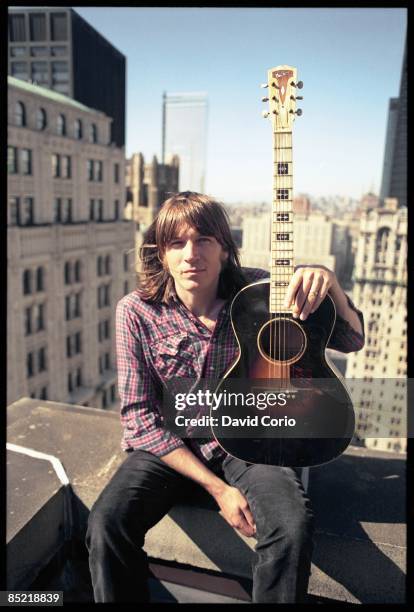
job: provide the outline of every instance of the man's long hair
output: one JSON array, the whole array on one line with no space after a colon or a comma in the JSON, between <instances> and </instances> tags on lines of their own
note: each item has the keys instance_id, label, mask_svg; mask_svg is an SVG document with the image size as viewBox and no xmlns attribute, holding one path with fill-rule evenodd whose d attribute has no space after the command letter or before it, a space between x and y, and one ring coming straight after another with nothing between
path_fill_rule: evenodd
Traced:
<instances>
[{"instance_id":1,"label":"man's long hair","mask_svg":"<svg viewBox=\"0 0 414 612\"><path fill-rule=\"evenodd\" d=\"M141 269L138 273L138 285L137 289L141 298L146 301L154 303L168 303L174 292L174 280L163 264L163 260L167 244L176 237L183 226L192 227L202 235L214 237L229 254L220 274L218 286L218 297L226 299L232 295L246 284L247 280L243 273L240 263L238 249L231 234L227 213L221 204L208 196L189 191L176 194L165 201L155 219L144 234L143 243L139 251Z\"/></svg>"}]
</instances>

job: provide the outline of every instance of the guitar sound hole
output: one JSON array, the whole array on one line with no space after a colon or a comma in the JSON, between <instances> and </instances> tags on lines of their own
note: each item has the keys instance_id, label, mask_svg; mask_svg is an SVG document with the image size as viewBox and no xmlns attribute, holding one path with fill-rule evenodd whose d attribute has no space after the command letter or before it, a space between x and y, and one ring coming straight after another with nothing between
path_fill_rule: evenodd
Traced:
<instances>
[{"instance_id":1,"label":"guitar sound hole","mask_svg":"<svg viewBox=\"0 0 414 612\"><path fill-rule=\"evenodd\" d=\"M260 351L263 356L270 361L285 362L292 362L296 361L301 357L305 350L306 344L306 338L302 329L298 324L287 318L278 318L270 321L263 326L259 334L258 341Z\"/></svg>"}]
</instances>

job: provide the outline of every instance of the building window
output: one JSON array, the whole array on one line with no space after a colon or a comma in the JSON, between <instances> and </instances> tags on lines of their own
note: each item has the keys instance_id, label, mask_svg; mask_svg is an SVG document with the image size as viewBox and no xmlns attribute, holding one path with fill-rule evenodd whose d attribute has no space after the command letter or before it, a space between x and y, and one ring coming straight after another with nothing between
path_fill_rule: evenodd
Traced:
<instances>
[{"instance_id":1,"label":"building window","mask_svg":"<svg viewBox=\"0 0 414 612\"><path fill-rule=\"evenodd\" d=\"M61 174L62 178L71 178L71 157L68 155L62 155Z\"/></svg>"},{"instance_id":2,"label":"building window","mask_svg":"<svg viewBox=\"0 0 414 612\"><path fill-rule=\"evenodd\" d=\"M56 178L60 177L61 173L60 168L60 155L58 154L52 154L52 178Z\"/></svg>"},{"instance_id":3,"label":"building window","mask_svg":"<svg viewBox=\"0 0 414 612\"><path fill-rule=\"evenodd\" d=\"M24 197L23 200L21 212L21 225L33 225L34 221L34 201L32 197Z\"/></svg>"},{"instance_id":4,"label":"building window","mask_svg":"<svg viewBox=\"0 0 414 612\"><path fill-rule=\"evenodd\" d=\"M60 223L62 218L61 213L62 213L61 208L61 198L55 198L54 203L54 223Z\"/></svg>"},{"instance_id":5,"label":"building window","mask_svg":"<svg viewBox=\"0 0 414 612\"><path fill-rule=\"evenodd\" d=\"M376 237L375 258L375 263L386 264L386 259L388 247L388 240L390 231L388 227L383 227L378 230Z\"/></svg>"},{"instance_id":6,"label":"building window","mask_svg":"<svg viewBox=\"0 0 414 612\"><path fill-rule=\"evenodd\" d=\"M36 278L37 284L36 288L38 292L43 291L44 291L44 268L42 267L38 267L36 273Z\"/></svg>"},{"instance_id":7,"label":"building window","mask_svg":"<svg viewBox=\"0 0 414 612\"><path fill-rule=\"evenodd\" d=\"M10 51L10 56L13 57L22 57L26 56L26 47L16 47L14 46L9 49Z\"/></svg>"},{"instance_id":8,"label":"building window","mask_svg":"<svg viewBox=\"0 0 414 612\"><path fill-rule=\"evenodd\" d=\"M27 356L27 363L26 361L27 369L27 377L31 377L34 376L34 369L33 358L33 354L31 351Z\"/></svg>"},{"instance_id":9,"label":"building window","mask_svg":"<svg viewBox=\"0 0 414 612\"><path fill-rule=\"evenodd\" d=\"M65 41L68 39L67 28L67 13L53 13L50 15L51 35L51 39L54 41Z\"/></svg>"},{"instance_id":10,"label":"building window","mask_svg":"<svg viewBox=\"0 0 414 612\"><path fill-rule=\"evenodd\" d=\"M93 143L97 143L98 139L97 128L96 124L92 123L90 126L90 142Z\"/></svg>"},{"instance_id":11,"label":"building window","mask_svg":"<svg viewBox=\"0 0 414 612\"><path fill-rule=\"evenodd\" d=\"M94 164L93 160L87 160L87 176L89 181L93 181L94 179Z\"/></svg>"},{"instance_id":12,"label":"building window","mask_svg":"<svg viewBox=\"0 0 414 612\"><path fill-rule=\"evenodd\" d=\"M35 42L46 41L46 15L43 13L30 13L29 16L29 20L30 40Z\"/></svg>"},{"instance_id":13,"label":"building window","mask_svg":"<svg viewBox=\"0 0 414 612\"><path fill-rule=\"evenodd\" d=\"M31 78L34 84L42 86L43 85L47 85L49 82L49 77L48 66L47 62L42 62L38 61L36 62L32 62L31 67Z\"/></svg>"},{"instance_id":14,"label":"building window","mask_svg":"<svg viewBox=\"0 0 414 612\"><path fill-rule=\"evenodd\" d=\"M71 223L72 221L72 199L68 198L70 199L64 199L63 201L62 218L62 222L65 223Z\"/></svg>"},{"instance_id":15,"label":"building window","mask_svg":"<svg viewBox=\"0 0 414 612\"><path fill-rule=\"evenodd\" d=\"M37 311L37 326L36 331L41 331L45 329L44 318L44 304L38 304Z\"/></svg>"},{"instance_id":16,"label":"building window","mask_svg":"<svg viewBox=\"0 0 414 612\"><path fill-rule=\"evenodd\" d=\"M64 271L64 281L66 285L71 284L71 263L69 262L65 262Z\"/></svg>"},{"instance_id":17,"label":"building window","mask_svg":"<svg viewBox=\"0 0 414 612\"><path fill-rule=\"evenodd\" d=\"M28 307L26 308L25 309L25 334L26 336L31 334L32 332L32 307Z\"/></svg>"},{"instance_id":18,"label":"building window","mask_svg":"<svg viewBox=\"0 0 414 612\"><path fill-rule=\"evenodd\" d=\"M41 372L46 370L46 359L45 348L43 347L39 349L38 354L38 372Z\"/></svg>"},{"instance_id":19,"label":"building window","mask_svg":"<svg viewBox=\"0 0 414 612\"><path fill-rule=\"evenodd\" d=\"M108 275L111 273L111 259L110 255L107 255L105 258L105 274Z\"/></svg>"},{"instance_id":20,"label":"building window","mask_svg":"<svg viewBox=\"0 0 414 612\"><path fill-rule=\"evenodd\" d=\"M119 200L115 200L114 205L114 219L115 221L119 220L119 211L120 207Z\"/></svg>"},{"instance_id":21,"label":"building window","mask_svg":"<svg viewBox=\"0 0 414 612\"><path fill-rule=\"evenodd\" d=\"M63 136L67 135L66 134L66 119L64 115L63 114L59 114L57 118L57 134Z\"/></svg>"},{"instance_id":22,"label":"building window","mask_svg":"<svg viewBox=\"0 0 414 612\"><path fill-rule=\"evenodd\" d=\"M75 282L81 282L81 261L76 259L74 271L75 277Z\"/></svg>"},{"instance_id":23,"label":"building window","mask_svg":"<svg viewBox=\"0 0 414 612\"><path fill-rule=\"evenodd\" d=\"M18 173L18 150L16 147L12 146L8 146L8 174L14 174Z\"/></svg>"},{"instance_id":24,"label":"building window","mask_svg":"<svg viewBox=\"0 0 414 612\"><path fill-rule=\"evenodd\" d=\"M98 276L102 276L103 274L103 258L102 256L98 256L97 261L97 274Z\"/></svg>"},{"instance_id":25,"label":"building window","mask_svg":"<svg viewBox=\"0 0 414 612\"><path fill-rule=\"evenodd\" d=\"M40 396L40 398L38 399L47 400L47 386L46 386L42 388Z\"/></svg>"},{"instance_id":26,"label":"building window","mask_svg":"<svg viewBox=\"0 0 414 612\"><path fill-rule=\"evenodd\" d=\"M129 290L129 288L128 281L124 281L124 295L128 294Z\"/></svg>"},{"instance_id":27,"label":"building window","mask_svg":"<svg viewBox=\"0 0 414 612\"><path fill-rule=\"evenodd\" d=\"M98 209L98 219L99 221L103 221L103 199L99 199L98 204L99 208Z\"/></svg>"},{"instance_id":28,"label":"building window","mask_svg":"<svg viewBox=\"0 0 414 612\"><path fill-rule=\"evenodd\" d=\"M11 72L12 76L21 80L23 80L27 81L29 77L28 66L27 62L12 62L11 65Z\"/></svg>"},{"instance_id":29,"label":"building window","mask_svg":"<svg viewBox=\"0 0 414 612\"><path fill-rule=\"evenodd\" d=\"M40 108L37 110L36 117L36 126L38 130L44 130L47 126L47 116L46 112L44 108Z\"/></svg>"},{"instance_id":30,"label":"building window","mask_svg":"<svg viewBox=\"0 0 414 612\"><path fill-rule=\"evenodd\" d=\"M77 387L81 387L83 383L82 382L82 375L81 368L77 368L76 375L76 385Z\"/></svg>"},{"instance_id":31,"label":"building window","mask_svg":"<svg viewBox=\"0 0 414 612\"><path fill-rule=\"evenodd\" d=\"M25 106L21 101L17 101L15 104L15 124L20 127L25 127L26 125L26 113Z\"/></svg>"},{"instance_id":32,"label":"building window","mask_svg":"<svg viewBox=\"0 0 414 612\"><path fill-rule=\"evenodd\" d=\"M89 218L92 222L94 219L94 213L95 205L95 201L94 199L90 199L89 214Z\"/></svg>"},{"instance_id":33,"label":"building window","mask_svg":"<svg viewBox=\"0 0 414 612\"><path fill-rule=\"evenodd\" d=\"M100 182L102 182L103 178L103 163L101 160L97 160L96 162L95 160L95 175L94 177L95 181Z\"/></svg>"},{"instance_id":34,"label":"building window","mask_svg":"<svg viewBox=\"0 0 414 612\"><path fill-rule=\"evenodd\" d=\"M115 183L119 183L119 165L120 164L116 163L114 165L114 181Z\"/></svg>"},{"instance_id":35,"label":"building window","mask_svg":"<svg viewBox=\"0 0 414 612\"><path fill-rule=\"evenodd\" d=\"M111 390L111 403L115 402L115 385L111 385L110 392Z\"/></svg>"},{"instance_id":36,"label":"building window","mask_svg":"<svg viewBox=\"0 0 414 612\"><path fill-rule=\"evenodd\" d=\"M81 333L77 331L74 337L75 341L75 354L77 354L81 353L82 348L81 345Z\"/></svg>"},{"instance_id":37,"label":"building window","mask_svg":"<svg viewBox=\"0 0 414 612\"><path fill-rule=\"evenodd\" d=\"M24 295L28 295L32 293L32 274L30 269L26 269L23 273L23 293Z\"/></svg>"},{"instance_id":38,"label":"building window","mask_svg":"<svg viewBox=\"0 0 414 612\"><path fill-rule=\"evenodd\" d=\"M16 225L20 225L20 198L13 196L9 198L9 225L15 226Z\"/></svg>"},{"instance_id":39,"label":"building window","mask_svg":"<svg viewBox=\"0 0 414 612\"><path fill-rule=\"evenodd\" d=\"M102 403L102 405L104 408L107 407L108 402L107 401L107 390L103 390Z\"/></svg>"},{"instance_id":40,"label":"building window","mask_svg":"<svg viewBox=\"0 0 414 612\"><path fill-rule=\"evenodd\" d=\"M32 175L32 151L29 149L21 149L20 154L20 159L21 171L23 175Z\"/></svg>"},{"instance_id":41,"label":"building window","mask_svg":"<svg viewBox=\"0 0 414 612\"><path fill-rule=\"evenodd\" d=\"M30 53L32 57L44 57L48 56L48 48L44 46L32 46L30 50Z\"/></svg>"},{"instance_id":42,"label":"building window","mask_svg":"<svg viewBox=\"0 0 414 612\"><path fill-rule=\"evenodd\" d=\"M109 353L105 353L105 369L110 369L110 357Z\"/></svg>"},{"instance_id":43,"label":"building window","mask_svg":"<svg viewBox=\"0 0 414 612\"><path fill-rule=\"evenodd\" d=\"M74 137L79 140L82 139L83 133L83 129L82 122L80 119L76 119L74 123Z\"/></svg>"},{"instance_id":44,"label":"building window","mask_svg":"<svg viewBox=\"0 0 414 612\"><path fill-rule=\"evenodd\" d=\"M64 61L54 61L51 63L52 73L52 83L53 89L63 94L69 94L69 72L68 63Z\"/></svg>"},{"instance_id":45,"label":"building window","mask_svg":"<svg viewBox=\"0 0 414 612\"><path fill-rule=\"evenodd\" d=\"M73 389L72 374L70 371L68 374L68 389L69 393L72 393Z\"/></svg>"},{"instance_id":46,"label":"building window","mask_svg":"<svg viewBox=\"0 0 414 612\"><path fill-rule=\"evenodd\" d=\"M52 46L51 49L51 55L54 56L63 56L67 55L67 47L65 46Z\"/></svg>"},{"instance_id":47,"label":"building window","mask_svg":"<svg viewBox=\"0 0 414 612\"><path fill-rule=\"evenodd\" d=\"M80 303L81 293L77 293L75 296L75 307L74 318L79 317L81 316L81 312Z\"/></svg>"},{"instance_id":48,"label":"building window","mask_svg":"<svg viewBox=\"0 0 414 612\"><path fill-rule=\"evenodd\" d=\"M25 21L25 14L17 14L15 15L9 15L9 38L10 42L23 42L27 40L26 34Z\"/></svg>"}]
</instances>

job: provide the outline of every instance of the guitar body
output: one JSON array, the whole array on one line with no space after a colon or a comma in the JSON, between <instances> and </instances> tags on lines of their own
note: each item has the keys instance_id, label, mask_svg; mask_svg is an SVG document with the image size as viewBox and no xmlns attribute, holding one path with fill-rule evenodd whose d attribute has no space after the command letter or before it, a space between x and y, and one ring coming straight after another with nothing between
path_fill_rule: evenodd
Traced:
<instances>
[{"instance_id":1,"label":"guitar body","mask_svg":"<svg viewBox=\"0 0 414 612\"><path fill-rule=\"evenodd\" d=\"M261 280L240 290L233 300L230 313L232 325L240 350L237 360L230 366L214 392L227 398L232 393L242 393L245 397L262 392L262 399L273 393L272 402L261 401L260 408L255 405L229 405L224 399L211 414L218 426L212 426L213 435L226 452L247 462L281 466L302 467L319 465L335 459L348 447L354 431L355 419L351 399L345 387L325 358L325 350L335 322L336 310L332 300L328 294L317 310L304 321L293 319L290 313L270 313L269 307L270 280ZM286 425L287 419L294 420L295 426ZM280 396L280 405L274 402L275 396ZM287 390L284 403L282 393Z\"/></svg>"}]
</instances>

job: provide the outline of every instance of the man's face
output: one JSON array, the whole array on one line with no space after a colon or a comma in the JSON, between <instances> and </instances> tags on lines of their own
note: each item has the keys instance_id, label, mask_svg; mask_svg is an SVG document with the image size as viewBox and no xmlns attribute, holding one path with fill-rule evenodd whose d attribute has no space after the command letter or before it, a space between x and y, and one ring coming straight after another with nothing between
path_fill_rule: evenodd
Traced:
<instances>
[{"instance_id":1,"label":"man's face","mask_svg":"<svg viewBox=\"0 0 414 612\"><path fill-rule=\"evenodd\" d=\"M214 237L201 235L196 229L186 225L182 227L176 236L167 244L164 256L164 262L175 282L176 289L180 289L191 292L204 291L210 288L215 291L223 262L227 259L228 254Z\"/></svg>"}]
</instances>

